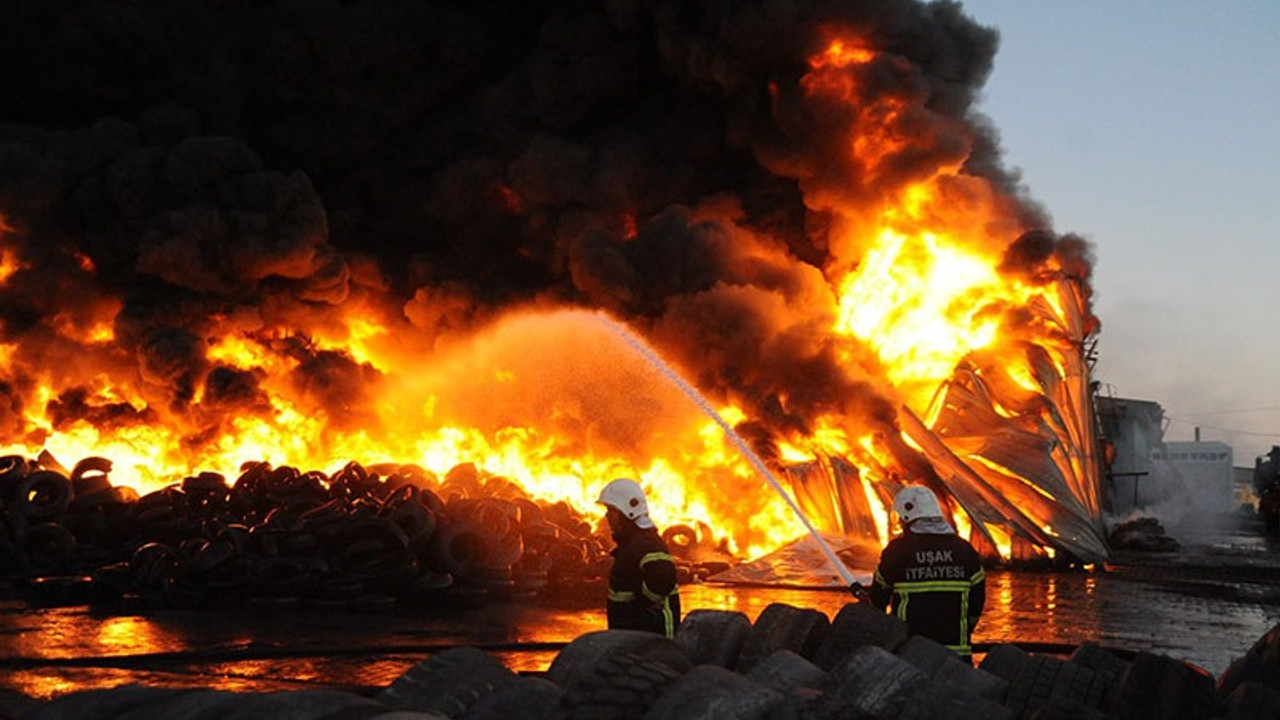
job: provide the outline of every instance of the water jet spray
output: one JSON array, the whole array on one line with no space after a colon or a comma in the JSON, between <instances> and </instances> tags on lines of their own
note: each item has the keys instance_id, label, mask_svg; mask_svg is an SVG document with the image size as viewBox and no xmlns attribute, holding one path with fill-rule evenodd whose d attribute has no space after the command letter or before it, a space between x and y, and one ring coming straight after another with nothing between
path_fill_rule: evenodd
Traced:
<instances>
[{"instance_id":1,"label":"water jet spray","mask_svg":"<svg viewBox=\"0 0 1280 720\"><path fill-rule=\"evenodd\" d=\"M854 587L857 583L852 574L814 527L794 500L760 458L713 407L703 395L686 381L642 339L624 325L604 314L581 311L564 311L569 315L579 315L602 326L612 335L621 340L638 353L659 373L674 384L710 418L717 424L757 471L783 499L816 542L819 548L848 587Z\"/></svg>"}]
</instances>

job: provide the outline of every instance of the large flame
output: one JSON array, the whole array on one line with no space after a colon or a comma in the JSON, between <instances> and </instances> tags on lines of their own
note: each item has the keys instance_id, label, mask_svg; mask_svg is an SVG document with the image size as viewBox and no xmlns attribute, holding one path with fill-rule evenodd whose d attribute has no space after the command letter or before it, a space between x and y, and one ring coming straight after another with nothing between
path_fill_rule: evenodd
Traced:
<instances>
[{"instance_id":1,"label":"large flame","mask_svg":"<svg viewBox=\"0 0 1280 720\"><path fill-rule=\"evenodd\" d=\"M761 150L759 161L780 176L795 177L807 206L827 217L826 255L794 280L778 280L804 263L788 252L786 241L737 222L741 210L714 198L678 215L656 214L653 224L689 221L729 276L664 307L677 320L721 303L782 332L772 341L811 358L833 348L842 366L830 393L871 385L878 406L898 408L900 419L844 397L824 398L799 389L812 379L779 377L768 368L771 347L740 348L762 359L755 373L782 389L767 403L722 381L693 398L672 381L673 373L702 389L714 363L735 368L732 328L712 327L724 337L692 336L675 320L654 323L644 295L633 288L607 308L618 323L560 297L534 298L481 311L446 286L422 287L402 302L355 257L335 264L330 250L269 257L270 276L304 283L304 303L263 302L257 309L217 311L177 330L138 335L120 289L103 282L101 265L77 250L63 252L67 281L105 289L45 322L23 339L0 344L12 396L27 400L4 415L4 452L72 460L100 454L114 461L113 481L146 492L202 470L232 475L250 460L333 471L351 461L413 463L440 474L467 461L519 485L535 499L562 500L591 515L597 490L613 476L636 476L648 490L657 521L713 527L737 554L756 556L802 532L786 503L762 479L741 438L726 435L717 419L744 430L764 425L770 432L750 438L772 471L788 478L805 508L825 527L882 543L893 530L887 509L894 488L924 479L950 490L961 529L1008 558L1017 539L1050 554L1059 537L1064 505L1088 520L1098 513L1082 342L1092 329L1080 278L1067 272L1057 250L1018 245L1032 227L1008 190L964 167L972 149L964 123L936 112L913 63L852 32L826 29L828 41L790 88L775 78L769 88L777 117L791 101L821 109L838 132L834 158L806 166ZM1015 432L1053 462L1059 486L1048 487L981 441ZM148 272L172 283L217 287L218 279L180 277L166 262L196 253L178 238L149 246ZM35 263L12 241L21 231L0 222L0 288L22 280ZM494 190L503 214L532 217L542 199L514 181ZM647 231L635 207L608 217L623 249ZM670 358L656 365L620 339L629 331L651 335ZM575 265L574 282L589 297L599 282ZM753 294L743 277L782 288L777 297ZM821 323L817 341L798 330Z\"/></svg>"}]
</instances>

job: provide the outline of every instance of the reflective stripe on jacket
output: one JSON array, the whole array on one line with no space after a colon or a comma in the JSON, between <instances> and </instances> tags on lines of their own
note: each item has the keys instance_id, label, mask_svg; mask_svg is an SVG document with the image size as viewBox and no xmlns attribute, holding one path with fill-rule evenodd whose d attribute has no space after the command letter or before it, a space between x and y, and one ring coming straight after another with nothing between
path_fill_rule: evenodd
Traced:
<instances>
[{"instance_id":1,"label":"reflective stripe on jacket","mask_svg":"<svg viewBox=\"0 0 1280 720\"><path fill-rule=\"evenodd\" d=\"M654 528L638 529L625 538L613 552L614 562L610 573L607 606L608 627L612 629L627 629L651 631L672 639L680 619L680 602L676 580L676 567L665 543Z\"/></svg>"},{"instance_id":2,"label":"reflective stripe on jacket","mask_svg":"<svg viewBox=\"0 0 1280 720\"><path fill-rule=\"evenodd\" d=\"M908 531L890 542L883 552L870 591L872 603L881 608L890 607L893 613L907 624L911 632L934 640L967 658L972 652L970 637L985 604L985 574L979 555L965 539L953 534L914 534Z\"/></svg>"}]
</instances>

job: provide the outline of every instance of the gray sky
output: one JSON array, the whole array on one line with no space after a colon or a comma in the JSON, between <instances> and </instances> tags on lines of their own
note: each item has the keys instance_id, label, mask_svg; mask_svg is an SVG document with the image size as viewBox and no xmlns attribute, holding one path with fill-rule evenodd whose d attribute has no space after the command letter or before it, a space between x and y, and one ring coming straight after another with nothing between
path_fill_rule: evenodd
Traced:
<instances>
[{"instance_id":1,"label":"gray sky","mask_svg":"<svg viewBox=\"0 0 1280 720\"><path fill-rule=\"evenodd\" d=\"M981 107L1000 130L1007 165L1019 169L1029 193L1049 210L1057 232L1075 232L1092 241L1095 251L1095 309L1102 322L1095 375L1114 396L1159 401L1170 421L1165 440L1191 440L1198 425L1203 439L1231 443L1236 465L1252 466L1255 457L1280 443L1280 181L1280 3L1269 0L1126 2L1094 0L963 0L972 18L1001 32L1000 47Z\"/></svg>"}]
</instances>

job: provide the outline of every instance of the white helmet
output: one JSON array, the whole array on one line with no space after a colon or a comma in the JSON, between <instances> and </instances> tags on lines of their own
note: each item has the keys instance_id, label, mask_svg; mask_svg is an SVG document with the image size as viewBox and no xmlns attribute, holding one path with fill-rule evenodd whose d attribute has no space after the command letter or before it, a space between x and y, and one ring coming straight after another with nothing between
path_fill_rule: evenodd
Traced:
<instances>
[{"instance_id":1,"label":"white helmet","mask_svg":"<svg viewBox=\"0 0 1280 720\"><path fill-rule=\"evenodd\" d=\"M922 518L943 518L943 513L936 496L929 488L921 485L908 485L898 492L894 500L894 510L900 517L903 523L908 524L915 520Z\"/></svg>"},{"instance_id":2,"label":"white helmet","mask_svg":"<svg viewBox=\"0 0 1280 720\"><path fill-rule=\"evenodd\" d=\"M655 526L649 517L646 497L639 483L632 479L626 478L619 478L611 481L602 489L597 502L616 509L641 528L651 528Z\"/></svg>"}]
</instances>

